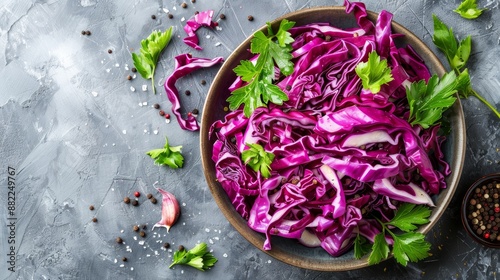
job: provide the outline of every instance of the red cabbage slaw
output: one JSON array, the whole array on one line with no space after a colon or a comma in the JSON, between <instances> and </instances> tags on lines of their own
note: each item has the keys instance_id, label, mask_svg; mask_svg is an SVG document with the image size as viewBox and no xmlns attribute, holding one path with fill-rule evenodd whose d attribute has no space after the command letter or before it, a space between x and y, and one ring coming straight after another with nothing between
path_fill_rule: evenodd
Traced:
<instances>
[{"instance_id":1,"label":"red cabbage slaw","mask_svg":"<svg viewBox=\"0 0 500 280\"><path fill-rule=\"evenodd\" d=\"M431 197L447 186L444 178L451 173L440 147L446 137L438 135L439 125L426 129L407 123L409 111L405 88L405 84L423 79L427 81L431 75L424 62L411 46L397 47L393 40L398 34L391 34L392 13L381 11L375 24L368 19L365 4L345 2L346 12L354 14L358 24L357 28L343 30L324 23L310 24L292 28L290 32L296 41L292 42L294 61L294 73L280 80L276 83L290 98L281 106L271 104L266 108L258 107L250 117L245 117L241 109L228 113L224 120L214 122L209 135L216 136L212 158L215 163L217 179L228 195L237 212L248 221L249 228L267 235L263 249L271 250L271 235L297 239L306 246L320 246L333 256L338 256L350 249L357 233L372 241L381 230L380 225L373 217L375 215L386 221L391 219L400 202L434 205ZM354 69L359 62L365 61L372 50L388 61L394 80L381 88L377 95L363 89ZM257 143L275 155L269 178L263 178L242 162L241 153L247 148L246 143ZM238 78L229 89L234 90L245 84Z\"/></svg>"}]
</instances>

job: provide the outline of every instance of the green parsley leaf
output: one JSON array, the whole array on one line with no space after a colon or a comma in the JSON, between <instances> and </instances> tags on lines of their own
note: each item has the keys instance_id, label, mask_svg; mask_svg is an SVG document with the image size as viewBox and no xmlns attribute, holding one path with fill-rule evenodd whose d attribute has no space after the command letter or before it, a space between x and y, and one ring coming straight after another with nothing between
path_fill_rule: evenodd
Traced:
<instances>
[{"instance_id":1,"label":"green parsley leaf","mask_svg":"<svg viewBox=\"0 0 500 280\"><path fill-rule=\"evenodd\" d=\"M155 160L155 164L160 165L166 165L174 169L179 168L183 166L184 159L181 153L182 146L175 146L173 147L169 145L167 137L165 139L165 143L164 148L151 150L145 153Z\"/></svg>"},{"instance_id":2,"label":"green parsley leaf","mask_svg":"<svg viewBox=\"0 0 500 280\"><path fill-rule=\"evenodd\" d=\"M398 235L393 235L394 242L392 252L397 262L405 266L407 265L408 261L416 262L425 258L429 256L428 251L430 250L431 244L425 240L425 235L419 233L409 232Z\"/></svg>"},{"instance_id":3,"label":"green parsley leaf","mask_svg":"<svg viewBox=\"0 0 500 280\"><path fill-rule=\"evenodd\" d=\"M173 260L169 267L170 268L176 265L187 265L195 268L201 271L204 271L213 266L217 262L217 258L216 258L209 252L207 248L207 244L203 242L203 243L198 244L189 251L183 250L181 251L179 250L174 253Z\"/></svg>"},{"instance_id":4,"label":"green parsley leaf","mask_svg":"<svg viewBox=\"0 0 500 280\"><path fill-rule=\"evenodd\" d=\"M265 178L269 178L271 174L270 171L270 166L275 156L274 154L266 152L262 146L258 144L247 143L248 149L242 152L242 159L244 163L252 168L256 172L260 171L261 175Z\"/></svg>"},{"instance_id":5,"label":"green parsley leaf","mask_svg":"<svg viewBox=\"0 0 500 280\"><path fill-rule=\"evenodd\" d=\"M142 77L146 79L151 79L152 83L153 92L156 93L154 82L154 76L157 63L159 58L162 51L168 44L171 39L172 33L172 27L171 27L162 33L161 31L154 31L145 39L141 41L141 48L138 54L136 53L132 53L132 57L135 67Z\"/></svg>"},{"instance_id":6,"label":"green parsley leaf","mask_svg":"<svg viewBox=\"0 0 500 280\"><path fill-rule=\"evenodd\" d=\"M421 225L425 224L429 222L428 218L431 214L431 210L425 206L408 203L405 203L399 206L393 219L386 224L392 225L406 232L413 231L417 229L417 225Z\"/></svg>"},{"instance_id":7,"label":"green parsley leaf","mask_svg":"<svg viewBox=\"0 0 500 280\"><path fill-rule=\"evenodd\" d=\"M387 258L390 251L389 246L385 238L383 231L375 236L374 241L372 248L372 251L369 256L368 261L371 265L380 263L380 261Z\"/></svg>"},{"instance_id":8,"label":"green parsley leaf","mask_svg":"<svg viewBox=\"0 0 500 280\"><path fill-rule=\"evenodd\" d=\"M485 9L478 9L477 6L476 0L463 0L458 7L454 10L453 11L459 14L464 18L469 19L474 19L480 16Z\"/></svg>"},{"instance_id":9,"label":"green parsley leaf","mask_svg":"<svg viewBox=\"0 0 500 280\"><path fill-rule=\"evenodd\" d=\"M369 90L374 94L378 93L380 90L382 85L386 84L393 80L392 76L391 71L387 64L387 60L381 60L380 56L373 50L369 55L367 62L361 62L356 66L355 70L362 82L363 88Z\"/></svg>"},{"instance_id":10,"label":"green parsley leaf","mask_svg":"<svg viewBox=\"0 0 500 280\"><path fill-rule=\"evenodd\" d=\"M424 80L412 83L406 90L407 97L410 108L409 122L413 125L419 124L425 129L431 126L435 123L440 120L444 111L453 105L456 100L454 94L457 90L457 79L454 72L451 72L444 75L440 80L437 75L433 75L426 84Z\"/></svg>"},{"instance_id":11,"label":"green parsley leaf","mask_svg":"<svg viewBox=\"0 0 500 280\"><path fill-rule=\"evenodd\" d=\"M467 69L461 71L465 66L470 56L472 43L470 35L458 43L453 33L452 28L448 28L437 16L433 15L434 21L434 27L433 42L445 55L451 67L458 77L457 86L460 98L467 98L471 96L475 97L485 104L499 119L500 117L500 111L498 110L478 93L472 89L470 78Z\"/></svg>"},{"instance_id":12,"label":"green parsley leaf","mask_svg":"<svg viewBox=\"0 0 500 280\"><path fill-rule=\"evenodd\" d=\"M358 233L354 241L354 256L356 259L360 259L361 258L365 255L370 252L372 246L371 245L367 240L367 239L362 236Z\"/></svg>"},{"instance_id":13,"label":"green parsley leaf","mask_svg":"<svg viewBox=\"0 0 500 280\"><path fill-rule=\"evenodd\" d=\"M275 66L278 67L283 75L289 75L293 72L292 51L290 44L294 41L288 30L293 27L295 23L285 19L281 21L278 31L275 35L271 26L268 22L268 36L261 31L256 32L250 43L250 52L259 56L255 62L244 60L233 70L243 81L248 83L244 86L239 88L232 92L227 101L231 110L237 110L242 104L245 116L249 117L256 108L265 106L270 102L280 105L284 102L288 100L288 96L277 86L273 84L275 77Z\"/></svg>"}]
</instances>

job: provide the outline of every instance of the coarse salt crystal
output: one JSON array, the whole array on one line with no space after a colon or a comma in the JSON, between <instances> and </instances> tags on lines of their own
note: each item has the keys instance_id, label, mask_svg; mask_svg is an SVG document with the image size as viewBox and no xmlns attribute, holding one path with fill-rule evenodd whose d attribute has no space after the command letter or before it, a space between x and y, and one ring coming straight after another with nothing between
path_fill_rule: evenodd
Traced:
<instances>
[{"instance_id":1,"label":"coarse salt crystal","mask_svg":"<svg viewBox=\"0 0 500 280\"><path fill-rule=\"evenodd\" d=\"M165 119L165 121L167 124L170 123L171 120L169 119Z\"/></svg>"},{"instance_id":2,"label":"coarse salt crystal","mask_svg":"<svg viewBox=\"0 0 500 280\"><path fill-rule=\"evenodd\" d=\"M109 68L105 70L107 73L108 73L112 70Z\"/></svg>"},{"instance_id":3,"label":"coarse salt crystal","mask_svg":"<svg viewBox=\"0 0 500 280\"><path fill-rule=\"evenodd\" d=\"M125 134L128 132L126 130L122 130L122 133Z\"/></svg>"},{"instance_id":4,"label":"coarse salt crystal","mask_svg":"<svg viewBox=\"0 0 500 280\"><path fill-rule=\"evenodd\" d=\"M119 68L117 67L121 66L117 63L115 65L115 67Z\"/></svg>"},{"instance_id":5,"label":"coarse salt crystal","mask_svg":"<svg viewBox=\"0 0 500 280\"><path fill-rule=\"evenodd\" d=\"M223 43L220 42L218 42L214 44L216 47L221 45Z\"/></svg>"},{"instance_id":6,"label":"coarse salt crystal","mask_svg":"<svg viewBox=\"0 0 500 280\"><path fill-rule=\"evenodd\" d=\"M130 90L133 92L135 92L136 89L132 86L131 85Z\"/></svg>"},{"instance_id":7,"label":"coarse salt crystal","mask_svg":"<svg viewBox=\"0 0 500 280\"><path fill-rule=\"evenodd\" d=\"M135 269L132 267L129 269L132 271Z\"/></svg>"},{"instance_id":8,"label":"coarse salt crystal","mask_svg":"<svg viewBox=\"0 0 500 280\"><path fill-rule=\"evenodd\" d=\"M138 242L139 245L143 245L146 243L144 242L146 241L142 240Z\"/></svg>"},{"instance_id":9,"label":"coarse salt crystal","mask_svg":"<svg viewBox=\"0 0 500 280\"><path fill-rule=\"evenodd\" d=\"M142 86L142 91L147 91L147 87L148 88L146 84L145 84L143 85Z\"/></svg>"},{"instance_id":10,"label":"coarse salt crystal","mask_svg":"<svg viewBox=\"0 0 500 280\"><path fill-rule=\"evenodd\" d=\"M146 102L142 102L143 107L144 106L147 106L149 104Z\"/></svg>"},{"instance_id":11,"label":"coarse salt crystal","mask_svg":"<svg viewBox=\"0 0 500 280\"><path fill-rule=\"evenodd\" d=\"M186 203L182 203L182 206L186 206Z\"/></svg>"},{"instance_id":12,"label":"coarse salt crystal","mask_svg":"<svg viewBox=\"0 0 500 280\"><path fill-rule=\"evenodd\" d=\"M170 11L166 8L163 8L163 11L168 14L169 12Z\"/></svg>"},{"instance_id":13,"label":"coarse salt crystal","mask_svg":"<svg viewBox=\"0 0 500 280\"><path fill-rule=\"evenodd\" d=\"M209 239L209 243L212 244L214 244L214 241L211 239Z\"/></svg>"},{"instance_id":14,"label":"coarse salt crystal","mask_svg":"<svg viewBox=\"0 0 500 280\"><path fill-rule=\"evenodd\" d=\"M137 237L135 236L132 238L135 240L137 240Z\"/></svg>"},{"instance_id":15,"label":"coarse salt crystal","mask_svg":"<svg viewBox=\"0 0 500 280\"><path fill-rule=\"evenodd\" d=\"M124 264L121 264L120 267L124 267Z\"/></svg>"},{"instance_id":16,"label":"coarse salt crystal","mask_svg":"<svg viewBox=\"0 0 500 280\"><path fill-rule=\"evenodd\" d=\"M181 20L181 22L184 22L185 21L185 17L182 17Z\"/></svg>"},{"instance_id":17,"label":"coarse salt crystal","mask_svg":"<svg viewBox=\"0 0 500 280\"><path fill-rule=\"evenodd\" d=\"M225 258L229 257L228 256L227 253L224 253L223 256Z\"/></svg>"},{"instance_id":18,"label":"coarse salt crystal","mask_svg":"<svg viewBox=\"0 0 500 280\"><path fill-rule=\"evenodd\" d=\"M211 36L210 35L206 35L206 38L209 39L210 39Z\"/></svg>"},{"instance_id":19,"label":"coarse salt crystal","mask_svg":"<svg viewBox=\"0 0 500 280\"><path fill-rule=\"evenodd\" d=\"M129 70L129 68L128 64L124 64L126 65L124 66L125 70Z\"/></svg>"},{"instance_id":20,"label":"coarse salt crystal","mask_svg":"<svg viewBox=\"0 0 500 280\"><path fill-rule=\"evenodd\" d=\"M153 132L156 136L159 132L158 130L154 130Z\"/></svg>"},{"instance_id":21,"label":"coarse salt crystal","mask_svg":"<svg viewBox=\"0 0 500 280\"><path fill-rule=\"evenodd\" d=\"M98 93L95 91L93 91L92 94L95 98L96 97L98 96Z\"/></svg>"},{"instance_id":22,"label":"coarse salt crystal","mask_svg":"<svg viewBox=\"0 0 500 280\"><path fill-rule=\"evenodd\" d=\"M215 240L220 240L220 238L218 237L214 237Z\"/></svg>"},{"instance_id":23,"label":"coarse salt crystal","mask_svg":"<svg viewBox=\"0 0 500 280\"><path fill-rule=\"evenodd\" d=\"M210 232L210 229L209 228L205 228L205 232L208 232L206 233Z\"/></svg>"}]
</instances>

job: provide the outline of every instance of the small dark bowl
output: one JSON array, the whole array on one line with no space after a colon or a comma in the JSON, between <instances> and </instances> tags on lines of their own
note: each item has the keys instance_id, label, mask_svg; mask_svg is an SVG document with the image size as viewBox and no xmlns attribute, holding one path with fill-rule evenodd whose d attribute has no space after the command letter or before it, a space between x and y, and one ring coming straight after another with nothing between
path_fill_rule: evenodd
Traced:
<instances>
[{"instance_id":1,"label":"small dark bowl","mask_svg":"<svg viewBox=\"0 0 500 280\"><path fill-rule=\"evenodd\" d=\"M496 222L496 231L493 225L490 229L487 228L483 230L481 229L481 225L486 226L493 221L485 219L482 215L481 208L485 210L486 207L491 207L491 203L493 203L493 215L487 214L487 218L492 217L500 219L500 205L495 208L494 203L500 204L500 172L482 177L472 184L466 193L462 203L461 212L462 223L466 231L471 238L477 242L487 247L500 248L500 222ZM487 206L485 205L487 201L483 203L482 199L486 199L483 186L488 190L488 197L490 197L494 200ZM497 198L495 198L495 191L497 191ZM480 220L477 216L481 216ZM477 194L478 191L480 195Z\"/></svg>"},{"instance_id":2,"label":"small dark bowl","mask_svg":"<svg viewBox=\"0 0 500 280\"><path fill-rule=\"evenodd\" d=\"M214 121L223 119L227 113L224 109L227 104L226 100L230 94L228 89L236 77L233 70L243 59L248 59L252 56L248 51L252 37L250 36L238 46L225 61L213 81L205 101L201 122L200 143L201 159L208 186L220 210L239 233L261 251L266 236L251 229L246 222L236 211L224 190L218 182L215 173L215 165L212 159L212 151L215 137L209 138L209 130ZM300 244L295 240L275 237L272 241L272 250L264 252L277 259L288 264L303 268L322 271L346 271L369 266L367 255L359 260L355 258L352 250L341 256L334 258L321 248L309 248ZM465 153L465 122L460 100L458 99L447 114L451 125L451 133L444 145L443 152L452 172L446 179L447 187L434 197L436 206L432 210L429 223L420 227L417 232L425 234L435 225L447 207L456 189L461 175ZM337 27L346 28L357 26L354 16L346 13L344 7L316 7L293 12L271 21L273 28L277 28L283 18L296 22L296 26L318 22L328 22ZM447 71L432 51L413 33L401 25L393 21L392 26L393 32L406 35L397 39L401 45L411 44L416 52L420 54L432 72L441 76ZM371 21L376 22L378 14L368 10L368 17ZM268 26L262 26L259 30L266 32Z\"/></svg>"}]
</instances>

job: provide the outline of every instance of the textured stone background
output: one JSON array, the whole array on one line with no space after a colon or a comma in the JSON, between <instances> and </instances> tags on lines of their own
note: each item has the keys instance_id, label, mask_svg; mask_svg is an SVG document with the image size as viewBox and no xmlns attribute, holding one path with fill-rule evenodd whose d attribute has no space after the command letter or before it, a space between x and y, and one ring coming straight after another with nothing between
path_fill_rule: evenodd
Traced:
<instances>
[{"instance_id":1,"label":"textured stone background","mask_svg":"<svg viewBox=\"0 0 500 280\"><path fill-rule=\"evenodd\" d=\"M500 121L476 99L462 100L465 114L468 141L463 175L453 201L427 240L433 243L432 256L423 261L404 268L389 260L375 266L350 272L330 273L304 270L281 263L251 245L233 229L218 209L206 185L201 166L198 133L182 131L174 119L168 125L150 105L158 103L170 113L170 105L160 85L173 68L172 56L187 52L204 57L227 56L243 40L264 23L288 12L315 6L342 5L343 1L311 0L248 1L236 0L198 0L184 9L179 6L183 1L159 0L2 0L0 4L0 210L2 221L0 228L0 275L5 279L312 279L402 278L469 279L496 278L498 270L498 251L477 245L465 234L460 221L459 206L467 186L482 175L500 171ZM473 51L469 67L475 89L499 109L500 105L498 56L500 52L499 9L497 0L478 1L479 6L489 8L478 20L469 21L452 12L461 1L405 1L401 0L367 1L368 9L378 12L384 8L394 14L394 19L414 32L443 59L431 41L433 12L453 28L459 38L472 35ZM132 64L131 52L138 50L140 41L154 29L164 29L175 26L175 37L162 56L156 75L158 94L153 95L149 82L139 77L131 81L125 79ZM167 268L173 252L161 248L162 242L170 242L175 250L180 243L190 248L200 241L206 241L219 261L211 271L201 273L189 267ZM168 235L164 229L149 230L160 217L160 204L153 205L143 197L150 192L161 199L152 186L155 182L177 195L183 215ZM16 214L18 218L16 233L17 272L11 274L6 267L7 241L7 167L16 168ZM199 29L198 34L203 51L195 51L182 43L184 22L196 12L213 8L216 18L223 12L228 18L220 23L221 30ZM192 95L183 99L185 110L202 109L209 85L219 67L197 71L177 83L178 89L191 89ZM163 146L165 135L175 145L183 145L186 167L176 170L154 166L145 151ZM134 208L122 203L122 199L135 191L142 191L141 206ZM147 237L134 239L135 234L131 229L134 224L147 224ZM121 235L127 244L117 245L114 239ZM81 30L91 30L92 36L81 36ZM256 17L252 23L247 20L248 14ZM146 93L141 90L142 84L149 85ZM208 80L207 86L200 85L200 79ZM164 8L175 17L169 20ZM122 255L130 259L125 264L121 260ZM87 209L92 203L97 208L93 211ZM99 223L90 222L95 215Z\"/></svg>"}]
</instances>

